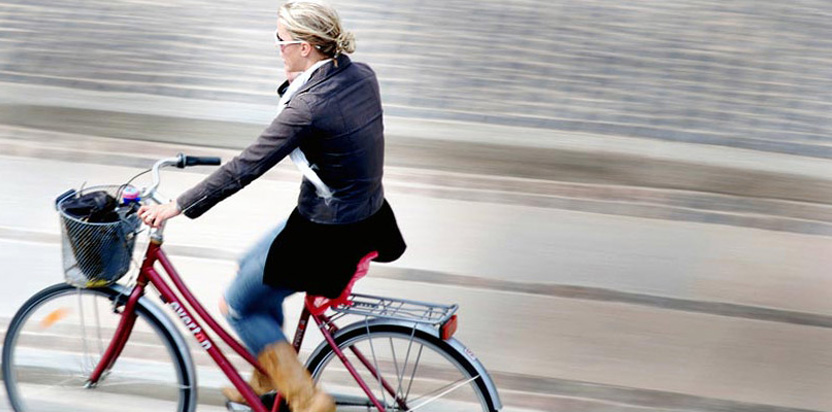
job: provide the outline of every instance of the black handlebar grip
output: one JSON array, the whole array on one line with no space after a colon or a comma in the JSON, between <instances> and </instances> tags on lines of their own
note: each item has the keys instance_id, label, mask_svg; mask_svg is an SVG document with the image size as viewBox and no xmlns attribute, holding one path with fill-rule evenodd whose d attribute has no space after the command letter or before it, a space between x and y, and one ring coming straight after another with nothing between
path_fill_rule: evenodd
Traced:
<instances>
[{"instance_id":1,"label":"black handlebar grip","mask_svg":"<svg viewBox=\"0 0 832 412\"><path fill-rule=\"evenodd\" d=\"M202 165L207 166L219 166L221 163L221 157L207 157L189 156L185 156L184 163L184 167L194 166L198 166Z\"/></svg>"}]
</instances>

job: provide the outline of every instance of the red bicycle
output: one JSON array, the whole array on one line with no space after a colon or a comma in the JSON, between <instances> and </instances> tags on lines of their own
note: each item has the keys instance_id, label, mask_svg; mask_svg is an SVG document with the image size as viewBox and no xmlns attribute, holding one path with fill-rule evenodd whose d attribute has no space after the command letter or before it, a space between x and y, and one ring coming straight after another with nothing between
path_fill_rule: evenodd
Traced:
<instances>
[{"instance_id":1,"label":"red bicycle","mask_svg":"<svg viewBox=\"0 0 832 412\"><path fill-rule=\"evenodd\" d=\"M6 332L2 357L2 371L9 400L14 411L119 410L126 404L142 405L146 410L194 411L198 402L196 368L183 332L190 333L247 401L249 406L228 403L229 410L277 411L281 396L259 398L215 343L217 337L258 370L265 373L255 359L210 316L185 285L162 248L164 228L148 230L150 240L138 273L126 284L115 283L129 270L134 241L140 225L122 210L116 222L94 224L61 212L65 270L68 282L50 286L31 297L15 315ZM315 381L335 397L338 411L498 411L502 406L493 380L471 351L454 338L457 305L444 305L351 293L352 284L367 272L372 253L359 264L353 281L338 300L308 295L292 344L299 351L310 317L325 339L308 357L306 364ZM220 164L219 158L180 156L157 161L152 168L153 184L140 192L142 201L162 203L158 190L161 168ZM88 188L82 192L105 191L117 198L127 186ZM79 197L73 193L58 199L58 210L66 199Z\"/></svg>"}]
</instances>

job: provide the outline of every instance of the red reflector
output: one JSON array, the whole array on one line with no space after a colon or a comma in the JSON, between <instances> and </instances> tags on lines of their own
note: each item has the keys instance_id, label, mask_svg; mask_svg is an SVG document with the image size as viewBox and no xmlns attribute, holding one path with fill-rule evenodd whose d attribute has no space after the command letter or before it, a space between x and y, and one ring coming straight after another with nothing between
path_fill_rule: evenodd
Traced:
<instances>
[{"instance_id":1,"label":"red reflector","mask_svg":"<svg viewBox=\"0 0 832 412\"><path fill-rule=\"evenodd\" d=\"M457 330L458 322L457 315L453 315L450 319L441 326L441 337L444 341L450 339Z\"/></svg>"}]
</instances>

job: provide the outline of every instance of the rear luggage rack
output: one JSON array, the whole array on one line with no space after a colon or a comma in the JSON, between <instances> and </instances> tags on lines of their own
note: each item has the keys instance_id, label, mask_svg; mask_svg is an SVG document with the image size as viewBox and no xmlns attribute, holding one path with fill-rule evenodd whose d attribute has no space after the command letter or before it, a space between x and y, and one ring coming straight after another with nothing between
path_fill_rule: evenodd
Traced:
<instances>
[{"instance_id":1,"label":"rear luggage rack","mask_svg":"<svg viewBox=\"0 0 832 412\"><path fill-rule=\"evenodd\" d=\"M438 326L446 323L455 313L458 309L458 305L445 305L408 300L360 294L352 294L349 299L353 305L340 305L330 308L338 314L347 314L404 321Z\"/></svg>"}]
</instances>

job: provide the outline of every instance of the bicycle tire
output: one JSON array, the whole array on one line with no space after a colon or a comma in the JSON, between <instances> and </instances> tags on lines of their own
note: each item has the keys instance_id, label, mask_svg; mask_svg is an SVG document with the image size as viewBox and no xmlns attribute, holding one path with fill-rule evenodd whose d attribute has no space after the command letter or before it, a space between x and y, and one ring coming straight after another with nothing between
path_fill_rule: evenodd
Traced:
<instances>
[{"instance_id":1,"label":"bicycle tire","mask_svg":"<svg viewBox=\"0 0 832 412\"><path fill-rule=\"evenodd\" d=\"M490 399L494 399L483 379L478 378L477 370L472 363L445 341L420 329L396 324L377 323L356 328L347 328L333 336L337 345L350 361L388 412L408 410L393 400L391 395L381 396L382 386L369 370L364 367L349 348L357 347L373 365L377 364L382 377L395 387L396 393L401 394L407 409L418 407L418 411L472 411L495 412L497 408ZM368 396L360 388L354 379L348 374L332 349L324 343L308 360L307 367L315 380L337 400L338 412L375 410ZM428 376L415 377L421 366L414 366L408 371L407 360L401 365L384 358L408 358L395 353L396 346L404 347L411 341L417 343L422 357L426 348L433 352L428 370L422 369ZM461 386L443 399L436 399L425 405L417 405L431 398L427 394L450 386L431 383L439 378ZM430 381L425 388L412 393L413 382ZM388 344L392 349L385 355L381 346ZM421 396L423 399L411 399L410 395ZM375 338L379 345L368 344ZM472 409L473 404L478 404L480 408ZM409 354L416 348L411 345Z\"/></svg>"},{"instance_id":2,"label":"bicycle tire","mask_svg":"<svg viewBox=\"0 0 832 412\"><path fill-rule=\"evenodd\" d=\"M182 336L156 306L141 299L136 306L136 324L123 352L111 370L94 387L86 387L85 381L100 355L109 344L120 316L115 308L122 308L127 299L118 286L90 289L79 289L66 284L59 284L47 288L34 295L18 310L7 329L2 355L2 370L6 391L13 410L17 412L44 412L54 410L123 410L126 404L137 405L154 410L171 410L179 412L193 412L196 407L196 379L191 358ZM84 323L95 318L95 326Z\"/></svg>"}]
</instances>

